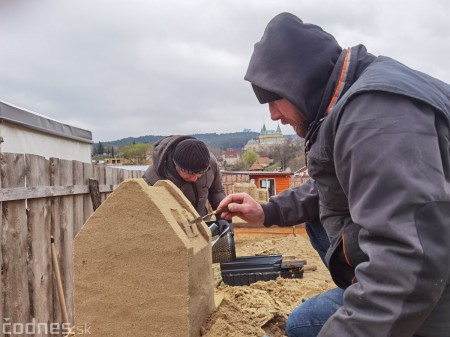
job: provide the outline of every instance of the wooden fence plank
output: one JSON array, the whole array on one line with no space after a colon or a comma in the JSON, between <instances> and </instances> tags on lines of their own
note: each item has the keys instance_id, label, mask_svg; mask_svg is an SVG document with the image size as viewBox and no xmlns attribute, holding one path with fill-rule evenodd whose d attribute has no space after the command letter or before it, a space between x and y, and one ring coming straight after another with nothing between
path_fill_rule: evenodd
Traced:
<instances>
[{"instance_id":1,"label":"wooden fence plank","mask_svg":"<svg viewBox=\"0 0 450 337\"><path fill-rule=\"evenodd\" d=\"M11 323L10 327L15 323L25 324L30 322L30 302L27 271L27 254L28 252L26 207L24 199L20 201L11 201L2 203L2 225L1 246L3 262L2 267L3 312L4 318L2 329L6 323ZM0 167L1 173L2 187L25 186L25 157L21 154L2 153L1 156L1 162ZM22 334L22 336L28 336L28 334ZM16 336L16 334L11 334L11 336ZM11 331L6 328L5 331Z\"/></svg>"},{"instance_id":2,"label":"wooden fence plank","mask_svg":"<svg viewBox=\"0 0 450 337\"><path fill-rule=\"evenodd\" d=\"M84 219L83 223L85 223L89 217L93 212L93 207L91 198L90 194L85 194L83 198L84 202L83 201L84 209ZM84 163L83 166L83 181L85 185L88 185L88 181L90 177L95 179L93 165Z\"/></svg>"},{"instance_id":3,"label":"wooden fence plank","mask_svg":"<svg viewBox=\"0 0 450 337\"><path fill-rule=\"evenodd\" d=\"M104 166L95 166L94 169L94 175L96 180L98 181L99 185L104 185L106 181L106 177L105 172L106 167ZM107 195L104 193L102 194L101 195L101 201L102 203L105 199L106 200Z\"/></svg>"},{"instance_id":4,"label":"wooden fence plank","mask_svg":"<svg viewBox=\"0 0 450 337\"><path fill-rule=\"evenodd\" d=\"M69 318L69 322L73 323L73 263L72 252L74 232L74 221L73 196L61 196L55 198L55 230L57 233L59 228L59 240L55 242L59 256L59 264L67 308L66 307ZM54 161L55 165L53 184L64 186L73 183L73 165L71 161L59 159Z\"/></svg>"},{"instance_id":5,"label":"wooden fence plank","mask_svg":"<svg viewBox=\"0 0 450 337\"><path fill-rule=\"evenodd\" d=\"M128 170L125 170L124 173L124 180L132 178L132 171Z\"/></svg>"},{"instance_id":6,"label":"wooden fence plank","mask_svg":"<svg viewBox=\"0 0 450 337\"><path fill-rule=\"evenodd\" d=\"M113 182L113 180L114 172L117 171L117 168L105 167L105 184L112 184ZM106 195L105 200L108 198L111 193L107 193L106 192L105 197Z\"/></svg>"},{"instance_id":7,"label":"wooden fence plank","mask_svg":"<svg viewBox=\"0 0 450 337\"><path fill-rule=\"evenodd\" d=\"M105 170L105 184L109 184L108 183L112 184L113 178L113 172L117 170L116 168L106 167ZM110 194L112 193L107 193L106 195L106 199Z\"/></svg>"},{"instance_id":8,"label":"wooden fence plank","mask_svg":"<svg viewBox=\"0 0 450 337\"><path fill-rule=\"evenodd\" d=\"M95 179L89 179L89 187L94 213L96 210L101 204L102 203L99 188L98 181Z\"/></svg>"},{"instance_id":9,"label":"wooden fence plank","mask_svg":"<svg viewBox=\"0 0 450 337\"><path fill-rule=\"evenodd\" d=\"M74 238L83 225L85 221L84 220L84 199L83 195L76 195L73 197L74 205L73 203L74 215L74 221L73 236ZM84 170L83 167L83 163L78 161L73 161L73 185L81 185L85 183L83 177Z\"/></svg>"},{"instance_id":10,"label":"wooden fence plank","mask_svg":"<svg viewBox=\"0 0 450 337\"><path fill-rule=\"evenodd\" d=\"M111 184L117 185L117 187L120 183L119 178L119 173L121 170L114 169L112 172L111 179Z\"/></svg>"},{"instance_id":11,"label":"wooden fence plank","mask_svg":"<svg viewBox=\"0 0 450 337\"><path fill-rule=\"evenodd\" d=\"M126 179L124 175L125 175L126 170L119 170L118 175L118 182L120 183Z\"/></svg>"},{"instance_id":12,"label":"wooden fence plank","mask_svg":"<svg viewBox=\"0 0 450 337\"><path fill-rule=\"evenodd\" d=\"M51 198L51 206L52 210L51 219L51 233L54 239L59 268L59 272L64 280L62 272L62 264L64 251L61 247L61 241L64 240L64 234L61 228L65 225L61 223L64 221L62 211L62 197ZM61 185L60 178L60 159L56 158L50 158L50 165L51 169L50 176L50 184L53 186ZM54 281L53 292L55 295L53 299L54 314L53 321L62 324L63 322L62 311L60 307L60 300L58 296L56 279L54 270ZM53 270L57 267L54 263L53 265ZM61 337L63 334L57 334L57 336Z\"/></svg>"},{"instance_id":13,"label":"wooden fence plank","mask_svg":"<svg viewBox=\"0 0 450 337\"><path fill-rule=\"evenodd\" d=\"M37 327L36 332L33 336L47 336L46 332L39 324L44 324L48 327L52 321L53 315L53 291L52 293L53 279L51 261L50 236L51 222L51 204L50 199L45 198L27 200L28 210L28 275L30 294L30 313ZM42 173L49 172L49 161L43 157L34 155L26 155L26 182L28 186L47 186L50 182L50 176Z\"/></svg>"},{"instance_id":14,"label":"wooden fence plank","mask_svg":"<svg viewBox=\"0 0 450 337\"><path fill-rule=\"evenodd\" d=\"M60 235L59 216L59 210L60 198L51 198L51 234L54 238L55 244L57 251L57 255L60 265L60 245L59 245L61 234ZM62 312L61 312L59 299L57 293L57 288L55 276L55 272L53 272L53 286L52 288L54 296L53 297L53 322L63 323ZM59 167L59 159L55 158L50 158L50 183L52 186L57 185L58 182L57 179ZM52 264L52 268L53 270L56 266ZM63 334L58 334L57 336L61 336Z\"/></svg>"}]
</instances>

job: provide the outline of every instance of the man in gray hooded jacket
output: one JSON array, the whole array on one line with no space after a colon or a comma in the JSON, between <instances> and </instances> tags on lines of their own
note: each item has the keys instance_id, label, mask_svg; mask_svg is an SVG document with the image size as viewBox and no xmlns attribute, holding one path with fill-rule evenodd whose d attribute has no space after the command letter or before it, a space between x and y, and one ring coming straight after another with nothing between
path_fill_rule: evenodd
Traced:
<instances>
[{"instance_id":1,"label":"man in gray hooded jacket","mask_svg":"<svg viewBox=\"0 0 450 337\"><path fill-rule=\"evenodd\" d=\"M171 181L179 188L201 216L208 213L206 205L208 200L213 209L216 209L221 201L226 196L224 188L222 184L222 176L215 156L211 154L205 144L201 141L191 136L174 135L165 137L154 143L153 162L146 171L143 176L144 180L150 185L154 184L159 180L165 179Z\"/></svg>"},{"instance_id":2,"label":"man in gray hooded jacket","mask_svg":"<svg viewBox=\"0 0 450 337\"><path fill-rule=\"evenodd\" d=\"M291 190L261 207L245 194L229 195L218 207L228 206L230 212L221 214L225 218L235 215L267 225L279 222L287 224L319 214L331 242L325 260L335 283L345 290L342 302L318 329L307 334L297 324L303 303L289 317L286 328L287 336L430 337L450 337L450 86L426 74L413 70L390 58L372 55L361 45L343 50L332 36L317 26L304 23L293 14L283 13L270 20L261 40L256 44L245 78L250 82L260 103L268 103L272 119L291 124L301 137L305 137L309 172L314 180L301 189ZM321 307L309 306L309 315L320 318ZM304 302L326 303L326 293Z\"/></svg>"}]
</instances>

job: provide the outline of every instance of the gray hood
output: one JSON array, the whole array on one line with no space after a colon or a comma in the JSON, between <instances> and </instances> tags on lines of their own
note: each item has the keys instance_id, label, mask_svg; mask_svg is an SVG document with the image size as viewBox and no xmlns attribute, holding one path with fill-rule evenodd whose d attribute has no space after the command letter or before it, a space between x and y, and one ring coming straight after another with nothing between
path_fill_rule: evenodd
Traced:
<instances>
[{"instance_id":1,"label":"gray hood","mask_svg":"<svg viewBox=\"0 0 450 337\"><path fill-rule=\"evenodd\" d=\"M273 18L267 26L261 41L255 44L254 49L245 78L245 80L285 98L296 106L301 112L309 123L314 121L318 113L327 83L342 49L333 37L317 26L304 23L297 17L289 13L282 13Z\"/></svg>"}]
</instances>

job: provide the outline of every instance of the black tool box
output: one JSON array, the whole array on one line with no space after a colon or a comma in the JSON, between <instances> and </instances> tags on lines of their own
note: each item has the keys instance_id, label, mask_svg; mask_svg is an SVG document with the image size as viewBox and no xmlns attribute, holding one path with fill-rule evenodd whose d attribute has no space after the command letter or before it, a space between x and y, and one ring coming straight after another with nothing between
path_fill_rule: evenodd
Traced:
<instances>
[{"instance_id":1,"label":"black tool box","mask_svg":"<svg viewBox=\"0 0 450 337\"><path fill-rule=\"evenodd\" d=\"M273 255L247 256L236 257L236 261L220 263L222 280L226 285L237 286L248 285L255 282L273 280L280 276L286 278L303 278L303 263L293 260L283 261L283 255L275 254Z\"/></svg>"},{"instance_id":2,"label":"black tool box","mask_svg":"<svg viewBox=\"0 0 450 337\"><path fill-rule=\"evenodd\" d=\"M303 267L303 263L298 260L293 260L289 259L287 260L283 258L281 266L280 276L284 278L303 278L303 274L304 272Z\"/></svg>"}]
</instances>

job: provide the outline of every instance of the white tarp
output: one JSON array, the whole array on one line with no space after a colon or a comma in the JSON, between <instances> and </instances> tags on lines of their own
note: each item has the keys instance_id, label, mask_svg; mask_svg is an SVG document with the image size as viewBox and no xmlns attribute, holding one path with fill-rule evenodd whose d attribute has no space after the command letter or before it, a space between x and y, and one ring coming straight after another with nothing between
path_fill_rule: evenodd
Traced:
<instances>
[{"instance_id":1,"label":"white tarp","mask_svg":"<svg viewBox=\"0 0 450 337\"><path fill-rule=\"evenodd\" d=\"M91 161L91 154L92 134L90 131L71 126L0 100L0 152L32 154L43 156L47 158L53 157L63 159L80 161L90 163Z\"/></svg>"}]
</instances>

